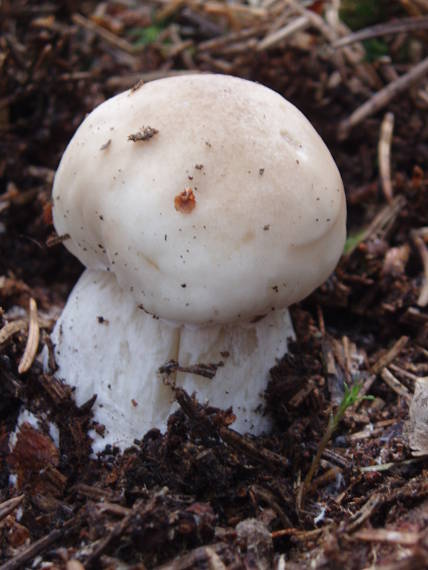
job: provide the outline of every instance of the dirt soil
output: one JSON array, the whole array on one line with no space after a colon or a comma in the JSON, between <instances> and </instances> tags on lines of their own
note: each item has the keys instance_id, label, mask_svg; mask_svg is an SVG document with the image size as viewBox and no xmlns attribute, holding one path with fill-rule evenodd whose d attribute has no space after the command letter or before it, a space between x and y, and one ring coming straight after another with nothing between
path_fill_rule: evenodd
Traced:
<instances>
[{"instance_id":1,"label":"dirt soil","mask_svg":"<svg viewBox=\"0 0 428 570\"><path fill-rule=\"evenodd\" d=\"M414 570L428 568L428 434L410 448L408 418L415 385L428 375L428 119L427 4L425 0L375 3L344 1L338 14L336 2L297 2L289 0L242 2L151 1L59 2L4 0L0 9L0 568L101 569L355 569ZM329 146L343 176L348 200L348 237L345 252L333 276L309 298L291 308L296 337L284 359L272 370L265 405L275 424L270 436L256 438L238 435L231 427L232 412L203 407L186 392L176 392L181 409L170 418L167 434L152 429L123 454L111 447L94 459L90 453L91 401L78 409L70 389L53 374L45 374L35 355L50 344L49 333L83 267L63 248L52 227L50 197L54 173L66 145L85 115L103 100L137 83L192 70L228 73L264 83L287 97L308 116ZM25 421L16 429L17 417L25 410L39 419L39 425ZM354 38L348 28L369 30L369 39ZM353 43L336 45L345 38Z\"/></svg>"}]
</instances>

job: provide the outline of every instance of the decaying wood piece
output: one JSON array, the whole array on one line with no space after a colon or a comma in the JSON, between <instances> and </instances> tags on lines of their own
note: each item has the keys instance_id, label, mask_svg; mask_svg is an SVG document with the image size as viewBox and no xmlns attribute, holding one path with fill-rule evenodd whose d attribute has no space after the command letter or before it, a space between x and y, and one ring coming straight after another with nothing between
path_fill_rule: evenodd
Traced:
<instances>
[{"instance_id":1,"label":"decaying wood piece","mask_svg":"<svg viewBox=\"0 0 428 570\"><path fill-rule=\"evenodd\" d=\"M29 325L27 342L24 353L18 366L18 373L22 374L28 371L32 364L37 353L38 346L39 342L40 332L37 311L37 305L35 300L31 297L29 305Z\"/></svg>"},{"instance_id":2,"label":"decaying wood piece","mask_svg":"<svg viewBox=\"0 0 428 570\"><path fill-rule=\"evenodd\" d=\"M381 185L384 195L388 202L391 202L393 198L393 191L391 177L391 147L394 122L394 114L387 112L381 124L380 135L378 146L378 156Z\"/></svg>"}]
</instances>

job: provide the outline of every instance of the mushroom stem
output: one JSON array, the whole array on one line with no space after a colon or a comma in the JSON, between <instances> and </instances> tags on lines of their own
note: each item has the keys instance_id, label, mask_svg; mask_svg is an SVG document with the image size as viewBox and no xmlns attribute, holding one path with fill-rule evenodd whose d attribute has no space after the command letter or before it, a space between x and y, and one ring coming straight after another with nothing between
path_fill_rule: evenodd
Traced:
<instances>
[{"instance_id":1,"label":"mushroom stem","mask_svg":"<svg viewBox=\"0 0 428 570\"><path fill-rule=\"evenodd\" d=\"M294 335L288 309L275 311L255 323L241 323L226 325L189 326L171 323L154 317L138 307L132 294L121 289L113 275L103 271L86 270L74 288L53 333L56 360L59 367L58 375L75 388L76 403L80 406L96 393L97 399L94 408L94 420L106 427L103 436L94 430L90 435L94 438L93 451L98 452L110 443L124 449L152 428L166 429L168 417L177 407L171 386L162 381L159 368L169 361L174 361L179 365L168 378L191 393L196 392L199 401L223 408L233 407L238 419L232 426L238 431L259 434L270 427L269 419L263 415L263 392L266 387L269 370L287 350L287 338ZM219 365L213 367L215 374L211 379L198 374L198 365Z\"/></svg>"}]
</instances>

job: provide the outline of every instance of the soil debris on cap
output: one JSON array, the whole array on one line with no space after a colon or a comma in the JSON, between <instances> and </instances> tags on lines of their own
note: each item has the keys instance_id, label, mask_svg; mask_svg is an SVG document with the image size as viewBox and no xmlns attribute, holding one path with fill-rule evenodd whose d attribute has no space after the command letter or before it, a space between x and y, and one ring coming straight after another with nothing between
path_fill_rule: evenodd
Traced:
<instances>
[{"instance_id":1,"label":"soil debris on cap","mask_svg":"<svg viewBox=\"0 0 428 570\"><path fill-rule=\"evenodd\" d=\"M188 214L192 212L196 205L196 199L192 189L187 187L185 190L175 197L174 202L175 209L180 212Z\"/></svg>"},{"instance_id":2,"label":"soil debris on cap","mask_svg":"<svg viewBox=\"0 0 428 570\"><path fill-rule=\"evenodd\" d=\"M146 141L150 139L154 136L159 132L158 130L150 126L145 127L143 126L140 131L136 132L138 133L131 134L128 136L128 140L133 142Z\"/></svg>"},{"instance_id":3,"label":"soil debris on cap","mask_svg":"<svg viewBox=\"0 0 428 570\"><path fill-rule=\"evenodd\" d=\"M112 139L108 139L100 148L101 151L108 149L110 146L112 141L110 140Z\"/></svg>"},{"instance_id":4,"label":"soil debris on cap","mask_svg":"<svg viewBox=\"0 0 428 570\"><path fill-rule=\"evenodd\" d=\"M146 82L142 79L140 79L132 86L130 90L130 94L131 94L140 89L145 83Z\"/></svg>"}]
</instances>

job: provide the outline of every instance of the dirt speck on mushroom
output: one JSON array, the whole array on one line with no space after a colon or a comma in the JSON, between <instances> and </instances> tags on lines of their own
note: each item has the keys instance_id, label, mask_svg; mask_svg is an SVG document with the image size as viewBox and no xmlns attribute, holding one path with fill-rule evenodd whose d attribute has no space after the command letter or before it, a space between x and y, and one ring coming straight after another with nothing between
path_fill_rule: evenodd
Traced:
<instances>
[{"instance_id":1,"label":"dirt speck on mushroom","mask_svg":"<svg viewBox=\"0 0 428 570\"><path fill-rule=\"evenodd\" d=\"M174 201L174 205L176 210L182 213L188 214L192 212L196 205L196 199L192 189L187 187L185 190L175 197Z\"/></svg>"},{"instance_id":2,"label":"dirt speck on mushroom","mask_svg":"<svg viewBox=\"0 0 428 570\"><path fill-rule=\"evenodd\" d=\"M140 131L139 131L128 136L128 140L133 142L146 141L150 139L154 136L159 132L158 130L150 126L145 127L143 126Z\"/></svg>"},{"instance_id":3,"label":"dirt speck on mushroom","mask_svg":"<svg viewBox=\"0 0 428 570\"><path fill-rule=\"evenodd\" d=\"M138 90L142 87L143 87L144 83L145 83L143 79L141 79L138 81L132 86L130 90L130 94L131 94Z\"/></svg>"},{"instance_id":4,"label":"dirt speck on mushroom","mask_svg":"<svg viewBox=\"0 0 428 570\"><path fill-rule=\"evenodd\" d=\"M100 148L101 151L108 149L110 146L112 141L110 140L112 139L108 139Z\"/></svg>"}]
</instances>

